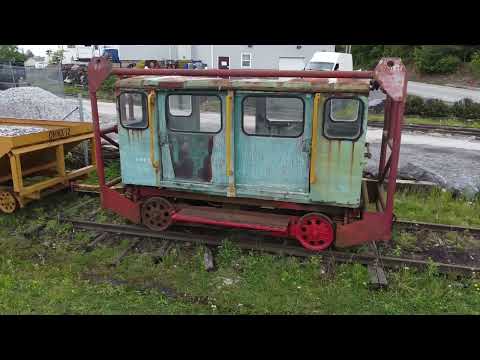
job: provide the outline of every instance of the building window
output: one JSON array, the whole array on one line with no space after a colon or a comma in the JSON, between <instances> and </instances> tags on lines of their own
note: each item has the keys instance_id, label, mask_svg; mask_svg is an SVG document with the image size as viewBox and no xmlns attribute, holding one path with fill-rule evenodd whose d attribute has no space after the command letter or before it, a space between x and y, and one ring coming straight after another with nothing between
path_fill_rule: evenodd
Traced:
<instances>
[{"instance_id":1,"label":"building window","mask_svg":"<svg viewBox=\"0 0 480 360\"><path fill-rule=\"evenodd\" d=\"M248 96L244 98L242 106L243 117L243 130L248 135L274 137L298 137L303 133L304 123L304 103L301 98L290 96L268 96L256 95L254 96Z\"/></svg>"},{"instance_id":2,"label":"building window","mask_svg":"<svg viewBox=\"0 0 480 360\"><path fill-rule=\"evenodd\" d=\"M216 133L220 132L222 127L222 109L220 96L212 95L175 94L167 96L167 125L170 130L178 132L189 132Z\"/></svg>"},{"instance_id":3,"label":"building window","mask_svg":"<svg viewBox=\"0 0 480 360\"><path fill-rule=\"evenodd\" d=\"M251 68L252 66L252 54L250 53L242 53L241 56L241 67L244 68Z\"/></svg>"}]
</instances>

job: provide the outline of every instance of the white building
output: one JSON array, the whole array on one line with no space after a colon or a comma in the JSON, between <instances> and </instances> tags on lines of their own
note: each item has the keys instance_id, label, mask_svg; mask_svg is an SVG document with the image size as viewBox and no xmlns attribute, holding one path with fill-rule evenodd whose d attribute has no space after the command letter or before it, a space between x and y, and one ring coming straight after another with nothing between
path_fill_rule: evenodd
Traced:
<instances>
[{"instance_id":1,"label":"white building","mask_svg":"<svg viewBox=\"0 0 480 360\"><path fill-rule=\"evenodd\" d=\"M94 56L100 56L105 48L118 48L119 58L124 63L133 63L143 60L197 60L207 64L207 68L240 69L244 68L259 69L277 69L302 70L316 51L335 51L335 45L68 45L62 46L64 51L64 64L68 64L80 62L87 62Z\"/></svg>"},{"instance_id":2,"label":"white building","mask_svg":"<svg viewBox=\"0 0 480 360\"><path fill-rule=\"evenodd\" d=\"M133 62L141 60L199 60L206 64L208 68L222 68L239 69L243 68L262 69L302 69L316 51L335 51L335 45L119 45L115 46L108 46L118 48L120 60L127 62Z\"/></svg>"},{"instance_id":3,"label":"white building","mask_svg":"<svg viewBox=\"0 0 480 360\"><path fill-rule=\"evenodd\" d=\"M24 66L27 67L33 67L37 69L42 69L47 67L48 65L48 61L43 57L37 56L35 56L28 59L24 62Z\"/></svg>"}]
</instances>

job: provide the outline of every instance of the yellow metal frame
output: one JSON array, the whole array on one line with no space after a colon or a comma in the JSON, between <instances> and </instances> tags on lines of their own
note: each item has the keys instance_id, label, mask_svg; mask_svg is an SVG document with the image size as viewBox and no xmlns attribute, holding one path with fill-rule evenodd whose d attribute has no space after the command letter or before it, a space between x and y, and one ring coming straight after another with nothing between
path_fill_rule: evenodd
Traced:
<instances>
[{"instance_id":1,"label":"yellow metal frame","mask_svg":"<svg viewBox=\"0 0 480 360\"><path fill-rule=\"evenodd\" d=\"M7 155L10 166L10 172L3 173L0 178L1 190L11 191L22 207L29 201L40 198L42 191L50 192L69 186L71 180L84 176L96 169L95 156L94 135L92 129L92 124L87 123L22 119L0 119L0 124L27 126L38 125L46 130L37 133L15 136L0 136L0 158ZM91 141L91 165L70 171L65 170L65 145L75 145L85 141ZM22 156L48 149L54 149L56 160L22 169ZM36 173L50 170L55 172L55 177L26 186L24 184L24 177ZM7 186L3 184L11 180L14 186ZM38 157L39 163L42 159L41 153Z\"/></svg>"},{"instance_id":2,"label":"yellow metal frame","mask_svg":"<svg viewBox=\"0 0 480 360\"><path fill-rule=\"evenodd\" d=\"M232 197L236 196L235 182L234 177L233 166L232 139L233 105L232 107L234 94L233 91L229 91L226 100L226 127L225 131L226 153L226 173L228 180L227 196Z\"/></svg>"},{"instance_id":3,"label":"yellow metal frame","mask_svg":"<svg viewBox=\"0 0 480 360\"><path fill-rule=\"evenodd\" d=\"M12 150L8 155L10 159L11 172L11 176L13 184L13 190L21 197L33 198L38 199L40 196L40 192L56 185L61 184L68 186L69 181L89 173L95 169L94 164L75 170L67 172L65 166L64 145L80 141L91 140L92 150L94 146L93 134L87 134L58 141L42 144L30 146ZM30 169L24 173L22 170L21 155L31 152L55 147L56 155L56 161ZM29 186L24 186L23 181L23 176L39 171L50 169L55 168L57 173L56 177L39 182Z\"/></svg>"},{"instance_id":4,"label":"yellow metal frame","mask_svg":"<svg viewBox=\"0 0 480 360\"><path fill-rule=\"evenodd\" d=\"M319 120L318 118L319 112L320 94L315 94L314 101L313 113L312 118L312 135L311 150L310 173L310 184L314 184L316 181L316 171L318 139L318 124Z\"/></svg>"},{"instance_id":5,"label":"yellow metal frame","mask_svg":"<svg viewBox=\"0 0 480 360\"><path fill-rule=\"evenodd\" d=\"M156 169L160 168L159 167L159 161L156 161L155 158L154 137L155 133L154 128L154 123L155 97L155 91L151 90L148 96L148 124L150 132L150 159L151 165Z\"/></svg>"}]
</instances>

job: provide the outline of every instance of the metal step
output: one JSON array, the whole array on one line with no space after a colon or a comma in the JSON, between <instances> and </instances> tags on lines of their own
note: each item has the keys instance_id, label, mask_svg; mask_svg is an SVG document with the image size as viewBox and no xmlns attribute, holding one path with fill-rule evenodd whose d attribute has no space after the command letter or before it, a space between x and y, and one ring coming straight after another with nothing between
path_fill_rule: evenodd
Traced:
<instances>
[{"instance_id":1,"label":"metal step","mask_svg":"<svg viewBox=\"0 0 480 360\"><path fill-rule=\"evenodd\" d=\"M198 223L248 229L288 234L288 227L291 217L287 215L280 215L261 212L247 211L232 209L218 208L198 206L192 206L181 209L172 216L175 222Z\"/></svg>"}]
</instances>

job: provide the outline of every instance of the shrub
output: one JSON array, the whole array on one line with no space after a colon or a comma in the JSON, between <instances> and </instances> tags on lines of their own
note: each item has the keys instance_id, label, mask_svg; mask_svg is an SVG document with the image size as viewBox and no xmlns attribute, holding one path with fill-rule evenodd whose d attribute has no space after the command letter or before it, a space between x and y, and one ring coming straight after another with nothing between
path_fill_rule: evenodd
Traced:
<instances>
[{"instance_id":1,"label":"shrub","mask_svg":"<svg viewBox=\"0 0 480 360\"><path fill-rule=\"evenodd\" d=\"M452 53L448 54L448 48L444 48L437 46L423 46L414 50L414 62L417 70L423 73L434 73L443 74L452 73L456 71L461 62L460 58Z\"/></svg>"},{"instance_id":2,"label":"shrub","mask_svg":"<svg viewBox=\"0 0 480 360\"><path fill-rule=\"evenodd\" d=\"M412 95L408 95L407 97L405 109L405 114L408 115L419 115L423 112L424 108L424 101L422 97Z\"/></svg>"},{"instance_id":3,"label":"shrub","mask_svg":"<svg viewBox=\"0 0 480 360\"><path fill-rule=\"evenodd\" d=\"M472 71L477 77L480 77L480 52L477 51L472 55L471 60L469 64Z\"/></svg>"},{"instance_id":4,"label":"shrub","mask_svg":"<svg viewBox=\"0 0 480 360\"><path fill-rule=\"evenodd\" d=\"M454 103L451 110L453 115L458 118L465 119L480 119L480 104L475 102L470 99L466 98L461 100Z\"/></svg>"},{"instance_id":5,"label":"shrub","mask_svg":"<svg viewBox=\"0 0 480 360\"><path fill-rule=\"evenodd\" d=\"M425 101L423 109L420 113L420 115L430 117L445 117L449 115L450 115L451 111L449 106L441 100L437 99L429 99Z\"/></svg>"},{"instance_id":6,"label":"shrub","mask_svg":"<svg viewBox=\"0 0 480 360\"><path fill-rule=\"evenodd\" d=\"M445 57L440 59L437 63L437 64L436 68L438 73L446 74L455 72L457 70L461 63L461 59L456 56L452 55L449 55Z\"/></svg>"},{"instance_id":7,"label":"shrub","mask_svg":"<svg viewBox=\"0 0 480 360\"><path fill-rule=\"evenodd\" d=\"M118 79L117 76L113 75L110 75L102 84L101 88L99 88L103 91L113 91L114 89L115 83Z\"/></svg>"}]
</instances>

